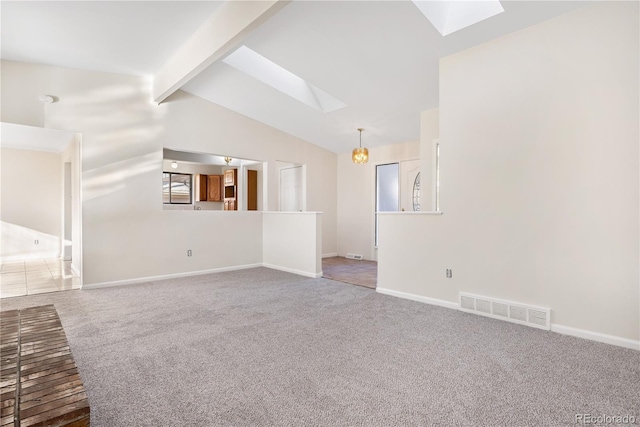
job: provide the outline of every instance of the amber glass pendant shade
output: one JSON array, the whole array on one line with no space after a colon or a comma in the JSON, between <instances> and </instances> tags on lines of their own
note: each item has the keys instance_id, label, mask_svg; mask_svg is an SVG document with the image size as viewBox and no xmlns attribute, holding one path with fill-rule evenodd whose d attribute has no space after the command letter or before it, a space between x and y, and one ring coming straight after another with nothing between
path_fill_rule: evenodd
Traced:
<instances>
[{"instance_id":1,"label":"amber glass pendant shade","mask_svg":"<svg viewBox=\"0 0 640 427\"><path fill-rule=\"evenodd\" d=\"M355 148L352 153L352 161L357 164L362 164L367 163L369 155L368 154L368 149L366 148L358 147L360 148Z\"/></svg>"},{"instance_id":2,"label":"amber glass pendant shade","mask_svg":"<svg viewBox=\"0 0 640 427\"><path fill-rule=\"evenodd\" d=\"M367 147L363 148L362 145L362 134L363 128L358 128L360 135L360 146L352 150L352 161L356 164L363 164L367 163L369 156Z\"/></svg>"}]
</instances>

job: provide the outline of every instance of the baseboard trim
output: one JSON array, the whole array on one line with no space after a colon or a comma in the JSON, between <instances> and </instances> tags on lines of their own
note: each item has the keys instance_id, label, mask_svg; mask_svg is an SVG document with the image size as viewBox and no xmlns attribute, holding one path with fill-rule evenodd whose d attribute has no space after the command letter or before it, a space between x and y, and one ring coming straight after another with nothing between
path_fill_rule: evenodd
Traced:
<instances>
[{"instance_id":1,"label":"baseboard trim","mask_svg":"<svg viewBox=\"0 0 640 427\"><path fill-rule=\"evenodd\" d=\"M264 264L261 263L241 265L204 270L163 275L142 277L138 278L89 284L83 284L81 289L86 290L96 289L128 285L168 279L187 277L201 275L231 271L241 270L260 267Z\"/></svg>"},{"instance_id":2,"label":"baseboard trim","mask_svg":"<svg viewBox=\"0 0 640 427\"><path fill-rule=\"evenodd\" d=\"M637 341L621 337L589 331L556 324L551 324L551 331L557 333L604 343L640 351L640 341Z\"/></svg>"},{"instance_id":3,"label":"baseboard trim","mask_svg":"<svg viewBox=\"0 0 640 427\"><path fill-rule=\"evenodd\" d=\"M604 343L640 351L640 341L633 340L621 337L594 332L556 324L551 324L551 331L557 333ZM458 310L460 304L452 302L426 297L379 287L375 290L379 293L428 304Z\"/></svg>"},{"instance_id":4,"label":"baseboard trim","mask_svg":"<svg viewBox=\"0 0 640 427\"><path fill-rule=\"evenodd\" d=\"M334 253L330 253L322 254L322 258L337 257L338 255L338 253L336 252Z\"/></svg>"},{"instance_id":5,"label":"baseboard trim","mask_svg":"<svg viewBox=\"0 0 640 427\"><path fill-rule=\"evenodd\" d=\"M33 254L23 255L8 256L0 257L0 262L25 261L43 259L56 259L61 258L59 250L58 252L53 251L51 252L42 252Z\"/></svg>"},{"instance_id":6,"label":"baseboard trim","mask_svg":"<svg viewBox=\"0 0 640 427\"><path fill-rule=\"evenodd\" d=\"M458 310L459 306L458 303L449 301L426 297L417 295L384 288L377 287L376 292L383 294L397 297L410 300L443 307Z\"/></svg>"},{"instance_id":7,"label":"baseboard trim","mask_svg":"<svg viewBox=\"0 0 640 427\"><path fill-rule=\"evenodd\" d=\"M267 263L263 263L262 266L273 269L287 272L313 278L318 278L322 277L322 271L318 273L312 273L294 269L289 268L275 265Z\"/></svg>"}]
</instances>

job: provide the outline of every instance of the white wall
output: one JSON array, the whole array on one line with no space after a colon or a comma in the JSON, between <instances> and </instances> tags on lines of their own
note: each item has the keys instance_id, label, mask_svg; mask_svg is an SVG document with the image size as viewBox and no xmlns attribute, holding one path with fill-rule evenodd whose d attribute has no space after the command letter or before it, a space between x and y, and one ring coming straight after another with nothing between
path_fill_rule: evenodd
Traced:
<instances>
[{"instance_id":1,"label":"white wall","mask_svg":"<svg viewBox=\"0 0 640 427\"><path fill-rule=\"evenodd\" d=\"M62 176L61 155L57 153L9 148L0 148L1 174L1 190L2 196L0 213L2 242L0 252L1 259L49 258L60 257L62 214Z\"/></svg>"},{"instance_id":2,"label":"white wall","mask_svg":"<svg viewBox=\"0 0 640 427\"><path fill-rule=\"evenodd\" d=\"M310 277L321 277L322 273L322 214L317 212L264 212L263 219L263 258L264 266L303 275Z\"/></svg>"},{"instance_id":3,"label":"white wall","mask_svg":"<svg viewBox=\"0 0 640 427\"><path fill-rule=\"evenodd\" d=\"M38 103L37 95L44 93L55 95L60 101L48 105L44 119L46 127L82 132L83 200L83 263L85 284L109 282L261 262L262 219L260 215L204 211L191 212L162 210L161 182L163 147L193 152L224 153L232 157L263 160L270 164L282 159L307 165L307 209L323 212L323 251L336 252L336 193L336 154L186 93L178 91L159 106L151 104L149 82L143 78L8 61L2 61L2 120L31 123L38 120L36 108L25 108L23 115L13 111L26 98ZM278 194L276 168L265 167L269 191ZM277 197L268 197L266 209L276 210ZM189 247L195 252L192 258L185 257Z\"/></svg>"},{"instance_id":4,"label":"white wall","mask_svg":"<svg viewBox=\"0 0 640 427\"><path fill-rule=\"evenodd\" d=\"M371 148L369 150L369 162L363 165L353 164L350 152L338 155L338 255L344 256L348 253L362 254L367 259L372 260L376 259L374 244L375 183L375 165L380 164L419 159L420 152L420 144L417 140L403 143Z\"/></svg>"},{"instance_id":5,"label":"white wall","mask_svg":"<svg viewBox=\"0 0 640 427\"><path fill-rule=\"evenodd\" d=\"M639 230L640 217L639 154L639 57L638 2L612 3L587 7L441 60L440 71L440 138L441 144L442 216L389 215L382 219L379 259L379 286L430 298L454 302L461 291L552 308L553 329L580 335L578 330L614 336L635 343L640 339ZM453 269L453 279L445 279L445 268Z\"/></svg>"}]
</instances>

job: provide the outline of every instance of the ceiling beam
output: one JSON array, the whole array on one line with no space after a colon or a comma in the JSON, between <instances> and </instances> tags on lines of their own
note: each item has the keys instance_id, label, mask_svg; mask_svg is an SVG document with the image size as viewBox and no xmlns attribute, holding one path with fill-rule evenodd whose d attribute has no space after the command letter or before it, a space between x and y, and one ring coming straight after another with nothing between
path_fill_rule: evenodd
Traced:
<instances>
[{"instance_id":1,"label":"ceiling beam","mask_svg":"<svg viewBox=\"0 0 640 427\"><path fill-rule=\"evenodd\" d=\"M289 0L270 0L254 1L228 0L222 4L161 68L153 78L152 89L153 101L159 104L169 96L213 63L227 54L238 45L254 30L273 16L290 2Z\"/></svg>"}]
</instances>

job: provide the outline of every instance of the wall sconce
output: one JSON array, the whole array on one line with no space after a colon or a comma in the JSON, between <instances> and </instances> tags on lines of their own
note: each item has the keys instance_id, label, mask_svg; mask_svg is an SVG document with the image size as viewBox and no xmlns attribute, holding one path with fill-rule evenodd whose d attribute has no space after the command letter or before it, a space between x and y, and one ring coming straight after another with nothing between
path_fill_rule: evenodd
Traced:
<instances>
[{"instance_id":1,"label":"wall sconce","mask_svg":"<svg viewBox=\"0 0 640 427\"><path fill-rule=\"evenodd\" d=\"M232 158L230 157L225 156L224 159L225 163L226 161L227 166L229 165L232 160Z\"/></svg>"},{"instance_id":2,"label":"wall sconce","mask_svg":"<svg viewBox=\"0 0 640 427\"><path fill-rule=\"evenodd\" d=\"M178 163L176 161L172 161L171 166L173 169L177 169L178 167Z\"/></svg>"}]
</instances>

